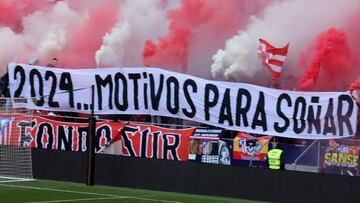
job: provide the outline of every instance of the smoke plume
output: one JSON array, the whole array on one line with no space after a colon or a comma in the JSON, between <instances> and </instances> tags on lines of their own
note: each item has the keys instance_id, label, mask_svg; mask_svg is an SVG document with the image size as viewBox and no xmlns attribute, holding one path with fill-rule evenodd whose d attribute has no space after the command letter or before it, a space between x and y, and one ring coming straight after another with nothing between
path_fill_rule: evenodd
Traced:
<instances>
[{"instance_id":1,"label":"smoke plume","mask_svg":"<svg viewBox=\"0 0 360 203\"><path fill-rule=\"evenodd\" d=\"M158 38L158 45L151 40L146 40L143 54L144 66L153 66L166 67L185 72L187 68L188 56L189 47L192 33L192 29L207 21L215 10L215 8L209 5L209 1L203 0L182 0L180 8L169 11L168 18L170 22L168 35Z\"/></svg>"},{"instance_id":2,"label":"smoke plume","mask_svg":"<svg viewBox=\"0 0 360 203\"><path fill-rule=\"evenodd\" d=\"M142 66L142 60L143 42L150 36L158 36L165 33L167 24L166 15L168 5L167 2L158 0L153 0L151 1L127 1L121 5L121 14L118 19L118 23L112 28L111 32L107 33L103 38L103 43L100 49L96 53L95 57L98 67L119 66Z\"/></svg>"},{"instance_id":3,"label":"smoke plume","mask_svg":"<svg viewBox=\"0 0 360 203\"><path fill-rule=\"evenodd\" d=\"M300 87L302 89L312 89L316 86L320 86L324 88L328 87L327 90L331 90L333 88L332 85L336 85L330 80L337 80L336 83L341 84L346 78L341 78L342 75L346 75L351 68L349 64L352 64L352 57L348 42L346 33L340 30L332 28L325 32L320 34L317 38L314 44L309 49L309 53L313 56L308 56L305 53L300 56L305 58L301 60L311 59L310 64L305 75L301 80ZM319 82L317 82L319 77L320 73L326 78ZM320 83L326 80L326 84L322 84Z\"/></svg>"},{"instance_id":4,"label":"smoke plume","mask_svg":"<svg viewBox=\"0 0 360 203\"><path fill-rule=\"evenodd\" d=\"M216 78L237 81L251 81L252 83L259 84L265 79L270 81L270 73L266 73L265 68L261 66L261 62L257 57L256 52L259 37L265 39L277 47L281 47L289 43L291 44L286 62L283 70L281 79L286 88L286 84L290 83L294 83L294 79L299 78L308 70L298 62L302 53L310 47L316 47L316 37L321 33L333 27L346 31L346 25L351 17L355 14L359 7L360 2L356 0L349 0L340 2L335 0L319 0L315 1L309 0L294 0L292 1L276 1L265 9L261 14L251 18L245 29L238 31L238 34L227 40L224 49L219 49L213 57L213 63L211 67L212 76ZM338 56L350 57L352 50L347 50L345 56L340 54L334 54ZM323 64L329 64L330 57L322 59ZM342 48L347 49L345 43ZM345 39L346 33L342 33ZM347 41L348 45L353 41ZM291 81L286 79L291 77ZM317 81L321 80L320 76Z\"/></svg>"}]
</instances>

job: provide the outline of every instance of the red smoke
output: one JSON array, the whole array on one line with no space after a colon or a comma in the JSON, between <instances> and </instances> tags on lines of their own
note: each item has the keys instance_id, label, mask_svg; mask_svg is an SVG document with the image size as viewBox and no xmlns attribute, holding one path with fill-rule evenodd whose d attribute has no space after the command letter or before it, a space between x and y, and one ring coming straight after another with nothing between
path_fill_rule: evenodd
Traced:
<instances>
[{"instance_id":1,"label":"red smoke","mask_svg":"<svg viewBox=\"0 0 360 203\"><path fill-rule=\"evenodd\" d=\"M349 87L350 92L354 95L357 100L357 102L359 102L360 94L360 81L359 76L360 72L359 68L360 62L360 51L358 47L359 47L360 43L360 23L359 25L358 20L360 17L360 10L358 10L352 18L350 18L346 25L346 29L345 29L349 35L349 41L351 41L350 45L353 51L353 56L357 56L354 60L354 65L353 63L352 69L349 74L348 81L349 83L352 82ZM357 91L354 94L353 91ZM356 80L354 79L357 78Z\"/></svg>"},{"instance_id":2,"label":"red smoke","mask_svg":"<svg viewBox=\"0 0 360 203\"><path fill-rule=\"evenodd\" d=\"M126 1L109 0L103 1L94 0L64 1L64 3L69 9L59 6L56 10L52 8L59 0L0 0L0 28L9 27L17 34L2 30L3 40L23 51L4 53L0 56L3 64L13 61L26 63L29 57L38 57L42 65L47 65L53 56L59 59L58 65L62 67L71 67L75 68L92 67L96 65L94 58L97 50L101 47L105 33L109 32L117 22L122 22L118 18L118 9L127 9L119 7ZM143 63L147 65L163 67L185 72L189 65L203 69L202 76L209 74L208 68L211 64L211 58L218 48L225 44L225 40L234 35L239 28L243 28L250 16L260 11L268 4L269 0L244 0L240 1L226 0L181 0L179 7L167 11L168 15L163 21L169 20L168 33L160 38L154 31L140 30L149 35L142 52L138 52L136 57L143 56ZM63 12L76 13L79 18L70 23L61 19L68 14ZM157 6L161 9L167 9L173 5L170 0L160 0ZM66 29L57 29L51 25L64 23ZM41 32L46 37L45 41L40 41L37 32ZM43 20L48 16L58 16L53 19ZM144 45L144 41L138 39L137 43ZM41 15L35 15L36 11L41 11ZM139 33L133 33L135 39ZM149 40L157 37L157 41ZM136 19L130 23L137 23ZM132 66L140 64L131 63ZM60 18L56 23L55 18ZM24 26L26 30L22 31Z\"/></svg>"},{"instance_id":3,"label":"red smoke","mask_svg":"<svg viewBox=\"0 0 360 203\"><path fill-rule=\"evenodd\" d=\"M323 90L327 91L332 90L338 90L343 87L339 87L343 82L347 82L348 78L346 78L346 75L350 69L353 58L348 42L347 35L344 31L335 28L331 28L327 31L319 34L314 43L314 44L309 47L308 54L302 53L301 59L303 64L306 64L306 60L310 58L310 64L305 75L301 80L300 84L300 88L304 90Z\"/></svg>"},{"instance_id":4,"label":"red smoke","mask_svg":"<svg viewBox=\"0 0 360 203\"><path fill-rule=\"evenodd\" d=\"M49 2L51 1L37 0L18 0L14 1L8 0L1 0L0 3L0 26L7 26L17 32L21 32L22 30L22 26L21 22L23 17L36 11L43 10L47 8L49 8L50 5L55 3L57 1Z\"/></svg>"},{"instance_id":5,"label":"red smoke","mask_svg":"<svg viewBox=\"0 0 360 203\"><path fill-rule=\"evenodd\" d=\"M16 14L17 13L17 9L12 4L5 1L0 1L0 22L2 26L15 26L11 28L16 28L20 24L21 20Z\"/></svg>"},{"instance_id":6,"label":"red smoke","mask_svg":"<svg viewBox=\"0 0 360 203\"><path fill-rule=\"evenodd\" d=\"M243 29L249 21L249 17L255 15L259 14L265 7L272 3L272 0L243 0L239 1L229 0L212 0L212 5L216 9L207 24L203 25L200 28L202 36L209 34L211 34L206 32L211 30L211 31L215 32L220 36L225 32L231 32L231 35L226 38L227 39L236 33L239 29Z\"/></svg>"},{"instance_id":7,"label":"red smoke","mask_svg":"<svg viewBox=\"0 0 360 203\"><path fill-rule=\"evenodd\" d=\"M88 68L97 66L94 57L95 52L99 49L102 44L102 39L105 34L110 31L113 26L114 26L118 19L118 5L112 1L106 4L102 4L89 12L89 18L81 25L75 29L71 31L69 39L66 46L63 51L59 54L60 64L65 67L73 67L82 68L86 67Z\"/></svg>"},{"instance_id":8,"label":"red smoke","mask_svg":"<svg viewBox=\"0 0 360 203\"><path fill-rule=\"evenodd\" d=\"M348 38L351 43L350 44L354 56L357 56L356 61L356 63L353 70L358 74L360 73L358 69L359 69L360 61L360 51L359 47L360 43L360 25L359 21L360 17L360 10L358 10L349 20L346 25L346 27L345 29L348 34Z\"/></svg>"},{"instance_id":9,"label":"red smoke","mask_svg":"<svg viewBox=\"0 0 360 203\"><path fill-rule=\"evenodd\" d=\"M186 72L188 64L198 67L209 67L211 58L218 48L222 46L228 38L234 35L239 28L243 28L248 21L249 16L256 14L269 4L272 1L256 0L244 0L240 1L226 0L181 0L181 7L168 12L168 18L170 22L168 33L167 35L159 38L157 43L150 39L145 42L143 53L143 62L145 66L155 66ZM189 62L190 55L193 56Z\"/></svg>"},{"instance_id":10,"label":"red smoke","mask_svg":"<svg viewBox=\"0 0 360 203\"><path fill-rule=\"evenodd\" d=\"M164 67L185 72L187 68L189 46L191 42L192 30L193 29L208 20L215 10L209 3L207 0L182 0L180 8L168 11L168 18L170 22L168 35L158 38L158 44L156 44L150 39L146 41L143 53L143 61L145 66L153 66Z\"/></svg>"}]
</instances>

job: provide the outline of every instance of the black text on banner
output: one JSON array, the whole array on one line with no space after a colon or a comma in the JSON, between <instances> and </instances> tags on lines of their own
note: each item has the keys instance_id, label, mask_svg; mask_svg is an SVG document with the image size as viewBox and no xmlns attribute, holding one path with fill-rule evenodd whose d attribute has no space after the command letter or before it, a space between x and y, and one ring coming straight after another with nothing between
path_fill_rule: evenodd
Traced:
<instances>
[{"instance_id":1,"label":"black text on banner","mask_svg":"<svg viewBox=\"0 0 360 203\"><path fill-rule=\"evenodd\" d=\"M295 138L316 139L324 139L341 138L351 136L355 133L356 127L357 107L348 92L301 92L277 90L248 84L213 81L156 68L119 68L75 70L68 69L50 68L20 64L9 64L9 75L11 96L28 98L29 108L44 110L61 111L73 111L89 113L91 107L90 86L95 84L95 102L94 109L96 114L148 114L182 118L228 129L260 134L272 135Z\"/></svg>"}]
</instances>

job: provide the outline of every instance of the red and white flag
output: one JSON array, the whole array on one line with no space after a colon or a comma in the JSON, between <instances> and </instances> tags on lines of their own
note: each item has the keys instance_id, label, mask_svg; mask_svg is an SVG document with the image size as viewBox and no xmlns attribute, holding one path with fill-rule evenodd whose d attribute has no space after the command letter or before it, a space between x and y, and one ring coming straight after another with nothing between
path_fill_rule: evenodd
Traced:
<instances>
[{"instance_id":1,"label":"red and white flag","mask_svg":"<svg viewBox=\"0 0 360 203\"><path fill-rule=\"evenodd\" d=\"M273 78L278 78L280 75L286 57L288 53L288 50L289 44L282 48L277 48L273 46L268 42L266 40L260 39L259 38L260 43L258 49L258 54L259 58L261 58L263 62L263 64L272 74Z\"/></svg>"}]
</instances>

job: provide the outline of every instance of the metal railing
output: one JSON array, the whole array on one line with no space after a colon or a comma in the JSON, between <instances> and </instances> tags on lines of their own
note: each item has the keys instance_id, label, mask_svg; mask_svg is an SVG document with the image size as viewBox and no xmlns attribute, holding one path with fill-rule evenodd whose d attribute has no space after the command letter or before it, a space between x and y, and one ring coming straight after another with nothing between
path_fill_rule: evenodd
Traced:
<instances>
[{"instance_id":1,"label":"metal railing","mask_svg":"<svg viewBox=\"0 0 360 203\"><path fill-rule=\"evenodd\" d=\"M295 171L296 169L297 171L297 163L300 159L301 158L303 157L314 144L318 142L319 144L318 140L314 140L301 154L297 157L293 163ZM320 154L320 149L318 146L318 161L317 159L318 166L319 168L319 166L320 160L319 162Z\"/></svg>"}]
</instances>

